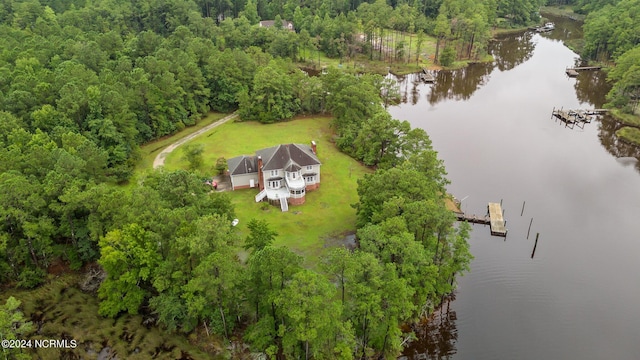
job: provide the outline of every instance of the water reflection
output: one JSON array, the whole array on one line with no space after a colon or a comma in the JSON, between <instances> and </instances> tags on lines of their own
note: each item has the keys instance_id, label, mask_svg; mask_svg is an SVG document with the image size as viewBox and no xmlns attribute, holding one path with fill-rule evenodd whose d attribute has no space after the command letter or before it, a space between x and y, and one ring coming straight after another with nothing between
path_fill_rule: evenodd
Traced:
<instances>
[{"instance_id":1,"label":"water reflection","mask_svg":"<svg viewBox=\"0 0 640 360\"><path fill-rule=\"evenodd\" d=\"M404 76L400 76L388 75L396 80L400 91L401 99L402 104L410 102L413 105L417 104L420 99L421 91L427 91L426 98L429 103L433 105L445 100L468 100L482 86L488 82L489 78L489 74L493 71L494 64L473 64L466 68L448 71L439 71L436 76L436 83L429 85L425 85L420 79L418 74L411 74Z\"/></svg>"},{"instance_id":2,"label":"water reflection","mask_svg":"<svg viewBox=\"0 0 640 360\"><path fill-rule=\"evenodd\" d=\"M634 166L637 171L640 172L640 147L632 145L620 140L614 133L624 125L619 124L611 115L605 115L601 117L598 128L599 132L598 136L605 149L611 154L617 158L618 162L626 166Z\"/></svg>"},{"instance_id":3,"label":"water reflection","mask_svg":"<svg viewBox=\"0 0 640 360\"><path fill-rule=\"evenodd\" d=\"M401 359L414 360L439 359L447 359L451 356L457 353L456 345L458 338L458 333L456 325L457 316L455 311L450 308L450 302L456 299L453 297L445 300L440 309L434 313L430 319L423 320L419 323L414 325L412 329L419 340L410 343L404 350Z\"/></svg>"},{"instance_id":4,"label":"water reflection","mask_svg":"<svg viewBox=\"0 0 640 360\"><path fill-rule=\"evenodd\" d=\"M606 73L603 71L581 71L576 78L576 82L574 86L578 100L583 103L593 104L594 108L602 108L605 102L606 95L609 91L611 87L609 83L606 80Z\"/></svg>"},{"instance_id":5,"label":"water reflection","mask_svg":"<svg viewBox=\"0 0 640 360\"><path fill-rule=\"evenodd\" d=\"M559 17L551 15L545 15L550 21L554 22L556 26L554 30L543 34L542 35L547 38L559 41L565 42L575 40L583 40L583 32L582 27L583 23L579 21L575 21L565 17Z\"/></svg>"},{"instance_id":6,"label":"water reflection","mask_svg":"<svg viewBox=\"0 0 640 360\"><path fill-rule=\"evenodd\" d=\"M468 100L478 89L489 81L489 76L494 68L494 64L477 63L479 64L473 64L465 68L451 71L440 71L436 77L436 81L427 97L430 104L433 105L444 100Z\"/></svg>"},{"instance_id":7,"label":"water reflection","mask_svg":"<svg viewBox=\"0 0 640 360\"><path fill-rule=\"evenodd\" d=\"M491 42L489 49L494 57L496 66L499 70L504 71L510 70L530 59L533 53L536 44L532 41L534 34L531 30L518 35L509 35L500 37Z\"/></svg>"},{"instance_id":8,"label":"water reflection","mask_svg":"<svg viewBox=\"0 0 640 360\"><path fill-rule=\"evenodd\" d=\"M603 147L612 155L617 158L620 163L626 166L634 166L636 170L640 172L640 147L635 146L621 141L614 133L624 126L609 115L599 116L598 131L598 136ZM603 71L582 71L579 75L574 86L576 95L580 102L588 104L595 108L602 108L605 102L606 95L612 87L606 80L606 73Z\"/></svg>"},{"instance_id":9,"label":"water reflection","mask_svg":"<svg viewBox=\"0 0 640 360\"><path fill-rule=\"evenodd\" d=\"M488 82L492 72L496 67L501 71L510 70L525 62L532 56L535 46L532 32L525 32L520 34L504 36L492 42L489 47L489 51L493 54L495 61L491 63L476 63L462 69L443 71L439 71L436 76L436 82L431 85L426 85L420 81L419 74L411 74L404 76L396 76L395 79L398 83L403 103L410 103L414 106L420 99L421 91L427 91L426 98L431 105L447 100L469 100L475 92Z\"/></svg>"}]
</instances>

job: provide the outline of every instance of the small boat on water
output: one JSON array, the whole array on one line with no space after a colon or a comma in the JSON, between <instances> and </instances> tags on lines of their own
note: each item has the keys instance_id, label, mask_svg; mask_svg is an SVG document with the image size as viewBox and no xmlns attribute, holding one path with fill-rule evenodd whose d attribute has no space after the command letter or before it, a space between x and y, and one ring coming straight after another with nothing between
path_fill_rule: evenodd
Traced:
<instances>
[{"instance_id":1,"label":"small boat on water","mask_svg":"<svg viewBox=\"0 0 640 360\"><path fill-rule=\"evenodd\" d=\"M544 24L546 25L536 28L537 33L538 32L545 32L552 31L554 28L555 30L555 24L551 22L548 22Z\"/></svg>"}]
</instances>

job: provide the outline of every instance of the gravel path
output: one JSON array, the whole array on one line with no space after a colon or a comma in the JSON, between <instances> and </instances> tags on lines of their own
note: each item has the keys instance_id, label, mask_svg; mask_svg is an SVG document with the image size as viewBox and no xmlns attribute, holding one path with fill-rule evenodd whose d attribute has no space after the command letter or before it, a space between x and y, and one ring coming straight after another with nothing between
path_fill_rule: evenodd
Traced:
<instances>
[{"instance_id":1,"label":"gravel path","mask_svg":"<svg viewBox=\"0 0 640 360\"><path fill-rule=\"evenodd\" d=\"M181 145L206 132L237 117L237 113L233 113L193 133L179 140L168 146L159 153L154 160L153 165L154 169L164 165L165 158L174 150Z\"/></svg>"}]
</instances>

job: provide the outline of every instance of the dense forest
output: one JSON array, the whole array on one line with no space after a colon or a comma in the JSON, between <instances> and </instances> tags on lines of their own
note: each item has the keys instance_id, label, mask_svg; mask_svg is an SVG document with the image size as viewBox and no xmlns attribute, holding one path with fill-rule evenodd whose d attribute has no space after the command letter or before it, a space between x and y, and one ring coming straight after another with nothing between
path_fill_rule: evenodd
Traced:
<instances>
[{"instance_id":1,"label":"dense forest","mask_svg":"<svg viewBox=\"0 0 640 360\"><path fill-rule=\"evenodd\" d=\"M634 0L550 0L549 4L573 7L576 12L587 15L584 24L585 47L582 55L585 60L607 62L612 62L616 65L611 68L607 78L614 84L607 97L610 106L616 107L627 113L636 114L640 97L640 10L640 1Z\"/></svg>"},{"instance_id":2,"label":"dense forest","mask_svg":"<svg viewBox=\"0 0 640 360\"><path fill-rule=\"evenodd\" d=\"M390 117L384 107L397 96L394 84L377 75L356 75L330 68L324 76L312 77L297 69L313 49L335 58L359 56L391 62L411 62L420 56L420 44L427 35L436 40L435 63L481 56L493 26L524 26L538 20L539 0L482 1L460 0L414 1L180 1L158 0L1 0L0 5L0 270L1 285L34 288L46 281L49 265L62 260L74 271L97 262L107 275L96 294L101 300L100 315L113 317L144 312L166 331L188 333L201 326L223 338L242 328L245 342L272 357L346 359L396 355L408 337L399 325L429 314L455 286L455 276L467 270L470 259L467 225L455 227L453 215L443 207L447 175L425 132ZM278 234L262 221L252 221L248 237L241 239L230 224L235 214L228 195L209 192L195 173L157 171L139 180L132 189L117 186L130 180L139 155L139 145L193 125L211 110L222 112L238 111L242 119L272 123L301 114L329 113L334 117L335 143L342 151L378 170L359 180L357 212L358 252L334 249L324 256L318 269L303 268L301 258L288 249L271 245ZM572 4L588 14L585 30L587 57L612 57L619 65L610 75L616 82L611 100L637 104L638 89L638 0L583 1ZM19 304L13 299L1 308L3 313L14 314ZM10 323L6 327L26 335L31 328ZM293 32L279 25L284 18L296 24ZM236 255L244 245L250 257L242 262ZM275 27L259 27L258 21L275 19Z\"/></svg>"},{"instance_id":3,"label":"dense forest","mask_svg":"<svg viewBox=\"0 0 640 360\"><path fill-rule=\"evenodd\" d=\"M613 60L616 65L609 73L608 78L615 84L608 95L609 104L620 108L625 112L633 114L637 112L640 98L640 10L640 0L621 0L619 1L605 1L603 6L590 13L585 20L584 31L586 44L584 55L589 58L604 61Z\"/></svg>"},{"instance_id":4,"label":"dense forest","mask_svg":"<svg viewBox=\"0 0 640 360\"><path fill-rule=\"evenodd\" d=\"M105 277L97 290L100 316L111 317L142 313L164 331L188 334L201 327L223 339L243 328L243 339L255 351L282 358L356 358L397 354L406 338L399 325L430 313L455 286L455 276L468 268L467 226L453 227L454 217L444 206L446 174L425 133L389 116L383 108L395 94L395 86L378 75L355 75L332 69L320 77L309 77L294 65L304 45L305 25L292 32L277 26L266 28L254 25L259 19L296 17L281 4L231 4L184 1L2 1L0 8L0 74L0 219L0 282L6 287L35 288L46 282L50 266L64 262L72 270L100 267ZM118 186L129 181L139 157L139 145L193 125L211 110L226 112L237 109L242 118L270 123L305 113L333 114L336 144L344 152L379 170L360 180L357 210L361 249L352 253L340 248L325 254L318 269L303 268L301 258L289 249L270 245L278 234L258 219L249 224L250 234L242 239L230 222L236 217L228 195L209 191L197 174L186 171L155 171L128 187ZM334 29L335 24L350 24L343 17L357 17L364 3L332 11L321 4L292 9L310 20L308 38L321 39L314 45L331 56L339 39L354 38L356 29ZM19 302L11 298L2 308L0 326L14 335L28 336L31 329L17 312ZM237 255L243 245L250 257L242 262ZM402 178L391 194L384 184ZM413 12L416 18L427 19L423 12ZM19 348L5 356L19 356Z\"/></svg>"}]
</instances>

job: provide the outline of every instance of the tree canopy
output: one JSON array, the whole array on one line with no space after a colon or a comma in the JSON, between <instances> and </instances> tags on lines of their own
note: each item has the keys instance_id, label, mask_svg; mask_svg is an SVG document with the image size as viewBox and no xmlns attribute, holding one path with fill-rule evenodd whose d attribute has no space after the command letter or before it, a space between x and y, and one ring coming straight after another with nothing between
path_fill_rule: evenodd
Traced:
<instances>
[{"instance_id":1,"label":"tree canopy","mask_svg":"<svg viewBox=\"0 0 640 360\"><path fill-rule=\"evenodd\" d=\"M469 258L465 227L453 228L453 220L442 206L447 179L426 133L388 115L384 108L394 99L397 86L378 75L348 73L331 68L323 76L310 76L293 65L316 48L331 57L345 59L360 52L385 61L413 61L411 41L424 42L424 32L434 33L433 21L442 9L448 9L437 29L441 41L463 58L481 55L488 27L496 17L491 2L471 3L462 1L376 2L207 1L5 0L0 8L0 158L0 282L30 289L44 283L49 266L60 259L76 270L96 261L108 274L98 290L100 315L108 317L143 313L165 330L189 333L201 325L209 332L229 338L239 329L255 351L294 358L347 359L378 355L394 357L401 348L403 336L400 325L428 312L454 287L454 276L466 270ZM359 181L358 232L360 250L333 249L322 261L322 272L304 268L304 259L285 247L275 246L278 233L262 220L249 221L249 234L241 234L232 225L235 210L228 196L213 191L194 173L204 161L199 147L184 147L191 171L154 171L141 174L126 188L140 155L139 145L195 125L209 110L224 112L238 110L240 117L268 123L286 120L298 114L332 113L336 145L343 151L379 171ZM17 311L20 302L10 299L0 312L0 328L9 320L16 336L30 330ZM295 32L284 28L281 20L295 21ZM276 27L260 27L259 20L275 20ZM391 181L399 185L391 191L386 185Z\"/></svg>"}]
</instances>

